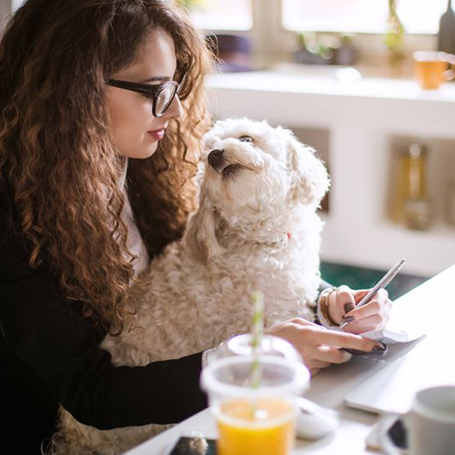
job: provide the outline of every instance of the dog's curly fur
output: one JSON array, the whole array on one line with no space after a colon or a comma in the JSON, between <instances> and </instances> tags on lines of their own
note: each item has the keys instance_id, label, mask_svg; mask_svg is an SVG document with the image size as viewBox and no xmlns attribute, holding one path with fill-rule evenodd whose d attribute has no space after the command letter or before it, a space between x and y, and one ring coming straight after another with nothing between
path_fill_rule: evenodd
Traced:
<instances>
[{"instance_id":1,"label":"dog's curly fur","mask_svg":"<svg viewBox=\"0 0 455 455\"><path fill-rule=\"evenodd\" d=\"M311 148L300 143L289 130L279 127L273 128L265 122L256 122L246 119L229 119L217 123L205 137L205 153L202 162L199 209L190 216L183 239L168 246L161 255L153 260L149 272L151 283L146 293L140 296L135 325L117 337L107 336L100 346L111 353L114 365L145 365L154 361L177 358L211 348L231 336L248 331L251 317L250 292L258 289L264 293L266 303L265 320L266 326L297 316L313 319L307 303L315 300L320 282L319 265L320 236L322 225L316 211L330 184L326 170ZM68 412L61 410L60 431L57 436L57 452L68 455L87 453L110 455L121 453L162 430L163 426L151 425L102 431L79 423Z\"/></svg>"}]
</instances>

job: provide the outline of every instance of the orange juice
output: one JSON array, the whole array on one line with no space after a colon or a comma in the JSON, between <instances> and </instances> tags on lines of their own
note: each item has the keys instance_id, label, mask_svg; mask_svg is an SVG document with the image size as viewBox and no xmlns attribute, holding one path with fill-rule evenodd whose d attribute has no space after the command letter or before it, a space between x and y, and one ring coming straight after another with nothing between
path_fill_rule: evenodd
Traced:
<instances>
[{"instance_id":1,"label":"orange juice","mask_svg":"<svg viewBox=\"0 0 455 455\"><path fill-rule=\"evenodd\" d=\"M293 446L294 438L295 412L293 406L284 400L277 398L262 398L257 401L253 409L253 401L243 398L228 400L221 404L217 418L218 426L218 455L290 455Z\"/></svg>"}]
</instances>

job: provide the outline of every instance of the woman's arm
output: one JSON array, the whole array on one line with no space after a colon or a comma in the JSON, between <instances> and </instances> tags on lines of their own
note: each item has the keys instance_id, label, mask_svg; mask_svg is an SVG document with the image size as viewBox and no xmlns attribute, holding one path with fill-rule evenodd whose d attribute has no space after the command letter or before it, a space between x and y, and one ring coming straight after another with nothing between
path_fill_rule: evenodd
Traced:
<instances>
[{"instance_id":1,"label":"woman's arm","mask_svg":"<svg viewBox=\"0 0 455 455\"><path fill-rule=\"evenodd\" d=\"M110 354L98 347L104 335L102 331L94 328L80 313L81 303L66 300L56 285L50 271L43 269L30 269L27 264L27 256L21 242L10 235L5 236L5 227L0 224L0 327L8 347L39 373L57 400L80 422L102 429L153 423L163 424L177 422L197 412L207 406L206 398L199 388L199 377L201 370L201 353L171 361L156 362L143 367L116 367L111 364Z\"/></svg>"},{"instance_id":2,"label":"woman's arm","mask_svg":"<svg viewBox=\"0 0 455 455\"><path fill-rule=\"evenodd\" d=\"M349 333L340 332L328 329L320 325L305 320L300 318L295 318L275 325L267 329L266 333L283 338L291 343L297 350L300 354L305 364L310 370L312 377L322 369L334 363L340 364L349 361L352 355L343 349L352 349L366 352L375 351L382 351L386 348L381 343Z\"/></svg>"}]
</instances>

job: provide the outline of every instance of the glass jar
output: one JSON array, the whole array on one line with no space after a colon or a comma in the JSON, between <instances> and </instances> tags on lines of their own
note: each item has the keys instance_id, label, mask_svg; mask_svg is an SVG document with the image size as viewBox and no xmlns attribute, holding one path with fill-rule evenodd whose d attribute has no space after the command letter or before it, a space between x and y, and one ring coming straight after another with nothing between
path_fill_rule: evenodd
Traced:
<instances>
[{"instance_id":1,"label":"glass jar","mask_svg":"<svg viewBox=\"0 0 455 455\"><path fill-rule=\"evenodd\" d=\"M406 227L413 230L425 230L429 228L430 224L430 205L427 193L426 168L427 149L422 145L417 143L413 143L400 155L399 166L399 176L398 189L396 197L396 203L395 220Z\"/></svg>"},{"instance_id":2,"label":"glass jar","mask_svg":"<svg viewBox=\"0 0 455 455\"><path fill-rule=\"evenodd\" d=\"M452 226L455 227L455 179L449 182L447 189L446 196L445 213L447 222Z\"/></svg>"}]
</instances>

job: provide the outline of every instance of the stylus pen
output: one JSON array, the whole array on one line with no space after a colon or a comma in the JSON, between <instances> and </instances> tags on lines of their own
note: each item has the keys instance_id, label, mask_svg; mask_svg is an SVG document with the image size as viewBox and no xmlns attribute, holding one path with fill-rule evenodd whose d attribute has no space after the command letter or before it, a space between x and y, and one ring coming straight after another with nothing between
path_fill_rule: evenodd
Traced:
<instances>
[{"instance_id":1,"label":"stylus pen","mask_svg":"<svg viewBox=\"0 0 455 455\"><path fill-rule=\"evenodd\" d=\"M375 286L367 293L355 307L355 308L359 308L363 306L369 302L376 294L379 290L386 287L395 277L398 273L405 262L405 259L401 259L400 261L393 266ZM343 317L339 328L342 329L351 323L354 319L346 321L344 317Z\"/></svg>"}]
</instances>

